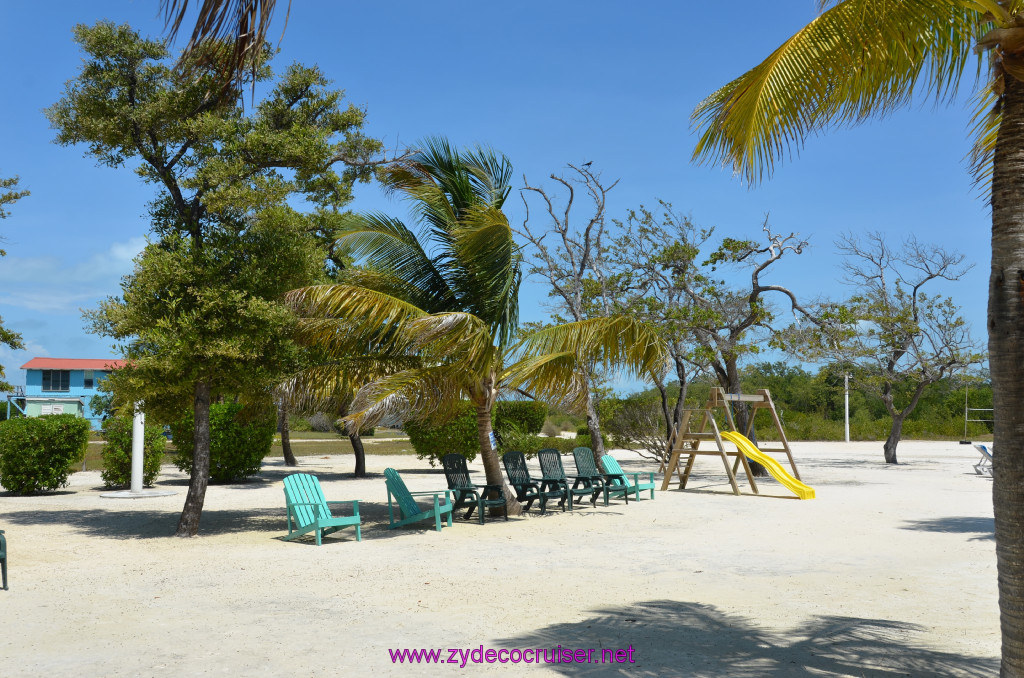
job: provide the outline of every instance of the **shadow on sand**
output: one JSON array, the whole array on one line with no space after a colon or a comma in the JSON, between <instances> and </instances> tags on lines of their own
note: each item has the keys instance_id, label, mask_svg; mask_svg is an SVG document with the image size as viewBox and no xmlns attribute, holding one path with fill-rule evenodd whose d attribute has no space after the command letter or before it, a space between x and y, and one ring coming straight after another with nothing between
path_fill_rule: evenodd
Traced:
<instances>
[{"instance_id":1,"label":"shadow on sand","mask_svg":"<svg viewBox=\"0 0 1024 678\"><path fill-rule=\"evenodd\" d=\"M994 540L994 518L980 517L947 517L907 521L902 529L954 534L974 534L970 541L985 540Z\"/></svg>"},{"instance_id":2,"label":"shadow on sand","mask_svg":"<svg viewBox=\"0 0 1024 678\"><path fill-rule=\"evenodd\" d=\"M761 629L749 619L723 612L710 605L656 599L630 606L601 609L579 622L551 625L526 635L495 641L499 646L511 648L625 648L633 646L635 664L548 664L544 667L572 676L673 676L751 678L772 678L834 675L871 677L920 676L975 677L996 675L999 659L971 657L937 650L913 643L914 636L925 631L925 627L887 620L829 616L815 617L784 635Z\"/></svg>"}]
</instances>

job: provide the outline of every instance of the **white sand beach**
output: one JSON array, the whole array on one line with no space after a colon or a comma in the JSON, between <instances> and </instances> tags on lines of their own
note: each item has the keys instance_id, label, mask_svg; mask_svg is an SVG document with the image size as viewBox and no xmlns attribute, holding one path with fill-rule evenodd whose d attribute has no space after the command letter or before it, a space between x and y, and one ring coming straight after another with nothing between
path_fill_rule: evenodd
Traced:
<instances>
[{"instance_id":1,"label":"white sand beach","mask_svg":"<svg viewBox=\"0 0 1024 678\"><path fill-rule=\"evenodd\" d=\"M975 450L950 442L902 442L899 466L882 464L881 443L793 443L797 464L818 498L800 502L769 478L760 482L761 495L732 496L718 460L700 457L687 491L656 492L656 499L552 512L478 524L461 518L438 534L429 523L388 531L383 468L394 465L413 490L443 489L444 475L411 456L367 456L368 479L352 480L352 457L300 458L300 470L318 474L328 500L362 499L363 541L357 544L351 528L328 537L320 548L308 539L287 543L281 478L289 472L279 460L267 461L261 478L243 485L209 487L199 538L172 539L187 484L185 476L166 466L157 486L177 490L176 496L133 500L102 499L99 472L76 473L63 491L27 498L0 493L0 526L8 538L10 591L0 591L0 676L283 676L519 674L589 676L988 676L998 672L999 634L990 478L974 474ZM447 650L555 648L633 649L634 664L394 664L388 649L444 648L443 662L454 656ZM624 451L616 454L627 471L651 469L650 464ZM473 476L484 482L479 460Z\"/></svg>"}]
</instances>

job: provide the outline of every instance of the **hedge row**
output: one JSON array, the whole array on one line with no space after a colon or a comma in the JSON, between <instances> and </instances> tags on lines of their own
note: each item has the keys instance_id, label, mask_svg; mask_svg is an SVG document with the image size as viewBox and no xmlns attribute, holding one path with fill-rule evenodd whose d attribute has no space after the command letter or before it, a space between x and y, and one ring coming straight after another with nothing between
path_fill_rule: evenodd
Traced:
<instances>
[{"instance_id":1,"label":"hedge row","mask_svg":"<svg viewBox=\"0 0 1024 678\"><path fill-rule=\"evenodd\" d=\"M45 490L50 491L66 486L72 464L80 463L84 458L87 449L90 427L89 421L71 414L62 414L30 418L13 418L0 424L0 484L9 491L18 494L28 494Z\"/></svg>"},{"instance_id":2,"label":"hedge row","mask_svg":"<svg viewBox=\"0 0 1024 678\"><path fill-rule=\"evenodd\" d=\"M216 483L238 482L259 472L262 460L270 451L277 423L273 408L247 408L235 403L220 403L210 405L210 481ZM183 472L191 473L194 451L194 431L193 416L191 412L181 420L171 425L172 435L177 451L174 464Z\"/></svg>"},{"instance_id":3,"label":"hedge row","mask_svg":"<svg viewBox=\"0 0 1024 678\"><path fill-rule=\"evenodd\" d=\"M460 453L471 462L479 452L478 429L475 408L467 402L462 404L457 415L447 422L439 425L412 421L406 423L404 427L419 459L428 459L433 467L446 453ZM528 401L500 401L495 404L492 421L494 432L503 440L520 436L534 436L542 430L548 409L544 403Z\"/></svg>"}]
</instances>

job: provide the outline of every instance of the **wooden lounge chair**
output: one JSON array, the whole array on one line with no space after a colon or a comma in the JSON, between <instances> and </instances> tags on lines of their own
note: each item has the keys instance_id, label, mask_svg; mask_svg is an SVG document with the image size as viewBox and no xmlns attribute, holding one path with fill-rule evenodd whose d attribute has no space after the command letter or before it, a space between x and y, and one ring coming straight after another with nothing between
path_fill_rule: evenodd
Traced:
<instances>
[{"instance_id":1,"label":"wooden lounge chair","mask_svg":"<svg viewBox=\"0 0 1024 678\"><path fill-rule=\"evenodd\" d=\"M588 495L592 495L591 501L592 505L596 505L597 495L593 489L588 487L579 487L575 484L570 487L568 478L565 473L560 452L552 448L547 448L539 451L538 456L543 476L541 481L545 487L559 487L564 490L568 499L569 510L573 511L574 498Z\"/></svg>"},{"instance_id":2,"label":"wooden lounge chair","mask_svg":"<svg viewBox=\"0 0 1024 678\"><path fill-rule=\"evenodd\" d=\"M2 586L3 590L8 590L7 565L7 557L6 540L4 536L4 531L0 529L0 573L2 573Z\"/></svg>"},{"instance_id":3,"label":"wooden lounge chair","mask_svg":"<svg viewBox=\"0 0 1024 678\"><path fill-rule=\"evenodd\" d=\"M644 490L650 490L650 498L654 500L654 472L634 473L625 473L615 458L610 455L604 455L601 460L606 472L606 477L610 480L615 477L615 487L611 488L612 493L620 492L633 493L636 500L640 501L640 492ZM639 477L645 474L649 476L648 480L640 481ZM632 483L627 476L632 476Z\"/></svg>"},{"instance_id":4,"label":"wooden lounge chair","mask_svg":"<svg viewBox=\"0 0 1024 678\"><path fill-rule=\"evenodd\" d=\"M541 482L531 479L526 463L524 454L519 451L510 451L503 455L502 460L510 484L515 490L517 494L517 501L526 503L524 511L529 509L534 500L539 500L542 515L546 512L546 503L551 499L560 499L559 505L564 513L566 493L560 486L543 486Z\"/></svg>"},{"instance_id":5,"label":"wooden lounge chair","mask_svg":"<svg viewBox=\"0 0 1024 678\"><path fill-rule=\"evenodd\" d=\"M979 460L973 467L978 475L983 475L987 474L991 476L993 475L993 457L991 452L985 444L974 444L975 449L981 454L981 458Z\"/></svg>"},{"instance_id":6,"label":"wooden lounge chair","mask_svg":"<svg viewBox=\"0 0 1024 678\"><path fill-rule=\"evenodd\" d=\"M469 520L476 509L480 524L484 524L486 507L503 507L505 520L508 521L507 504L501 484L479 485L473 484L470 479L466 459L463 455L456 453L450 453L442 457L442 464L449 489L454 493L454 502L453 511L457 511L464 507L469 507L464 519Z\"/></svg>"},{"instance_id":7,"label":"wooden lounge chair","mask_svg":"<svg viewBox=\"0 0 1024 678\"><path fill-rule=\"evenodd\" d=\"M452 506L449 490L434 492L410 492L398 472L392 468L387 468L384 472L388 495L389 529L394 529L401 526L434 518L436 531L442 531L442 517L446 517L448 526L452 525ZM433 505L425 511L416 501L414 496L433 496ZM402 517L399 521L394 518L393 498L398 505ZM445 497L442 504L441 496Z\"/></svg>"},{"instance_id":8,"label":"wooden lounge chair","mask_svg":"<svg viewBox=\"0 0 1024 678\"><path fill-rule=\"evenodd\" d=\"M609 502L606 477L599 471L595 463L592 450L587 447L575 447L572 452L578 475L574 483L574 489L578 486L591 489L594 493L593 502L596 506L596 500L603 492L605 507ZM628 505L628 494L624 492L622 493Z\"/></svg>"},{"instance_id":9,"label":"wooden lounge chair","mask_svg":"<svg viewBox=\"0 0 1024 678\"><path fill-rule=\"evenodd\" d=\"M310 532L314 532L317 546L322 544L322 537L350 526L355 527L357 541L361 541L361 522L357 500L327 502L324 496L318 478L312 474L298 473L287 476L283 481L289 533L284 540L292 540ZM353 516L348 517L334 516L330 509L330 504L350 504L353 508Z\"/></svg>"}]
</instances>

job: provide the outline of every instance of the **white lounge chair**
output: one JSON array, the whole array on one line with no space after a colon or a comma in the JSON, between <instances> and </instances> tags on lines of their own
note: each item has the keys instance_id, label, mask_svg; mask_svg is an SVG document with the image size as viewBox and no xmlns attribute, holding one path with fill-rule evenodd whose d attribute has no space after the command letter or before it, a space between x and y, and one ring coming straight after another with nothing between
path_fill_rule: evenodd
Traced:
<instances>
[{"instance_id":1,"label":"white lounge chair","mask_svg":"<svg viewBox=\"0 0 1024 678\"><path fill-rule=\"evenodd\" d=\"M981 457L978 463L974 465L975 472L979 475L983 475L987 474L991 476L993 475L993 460L992 453L985 444L974 444L975 449L979 451L981 455Z\"/></svg>"}]
</instances>

